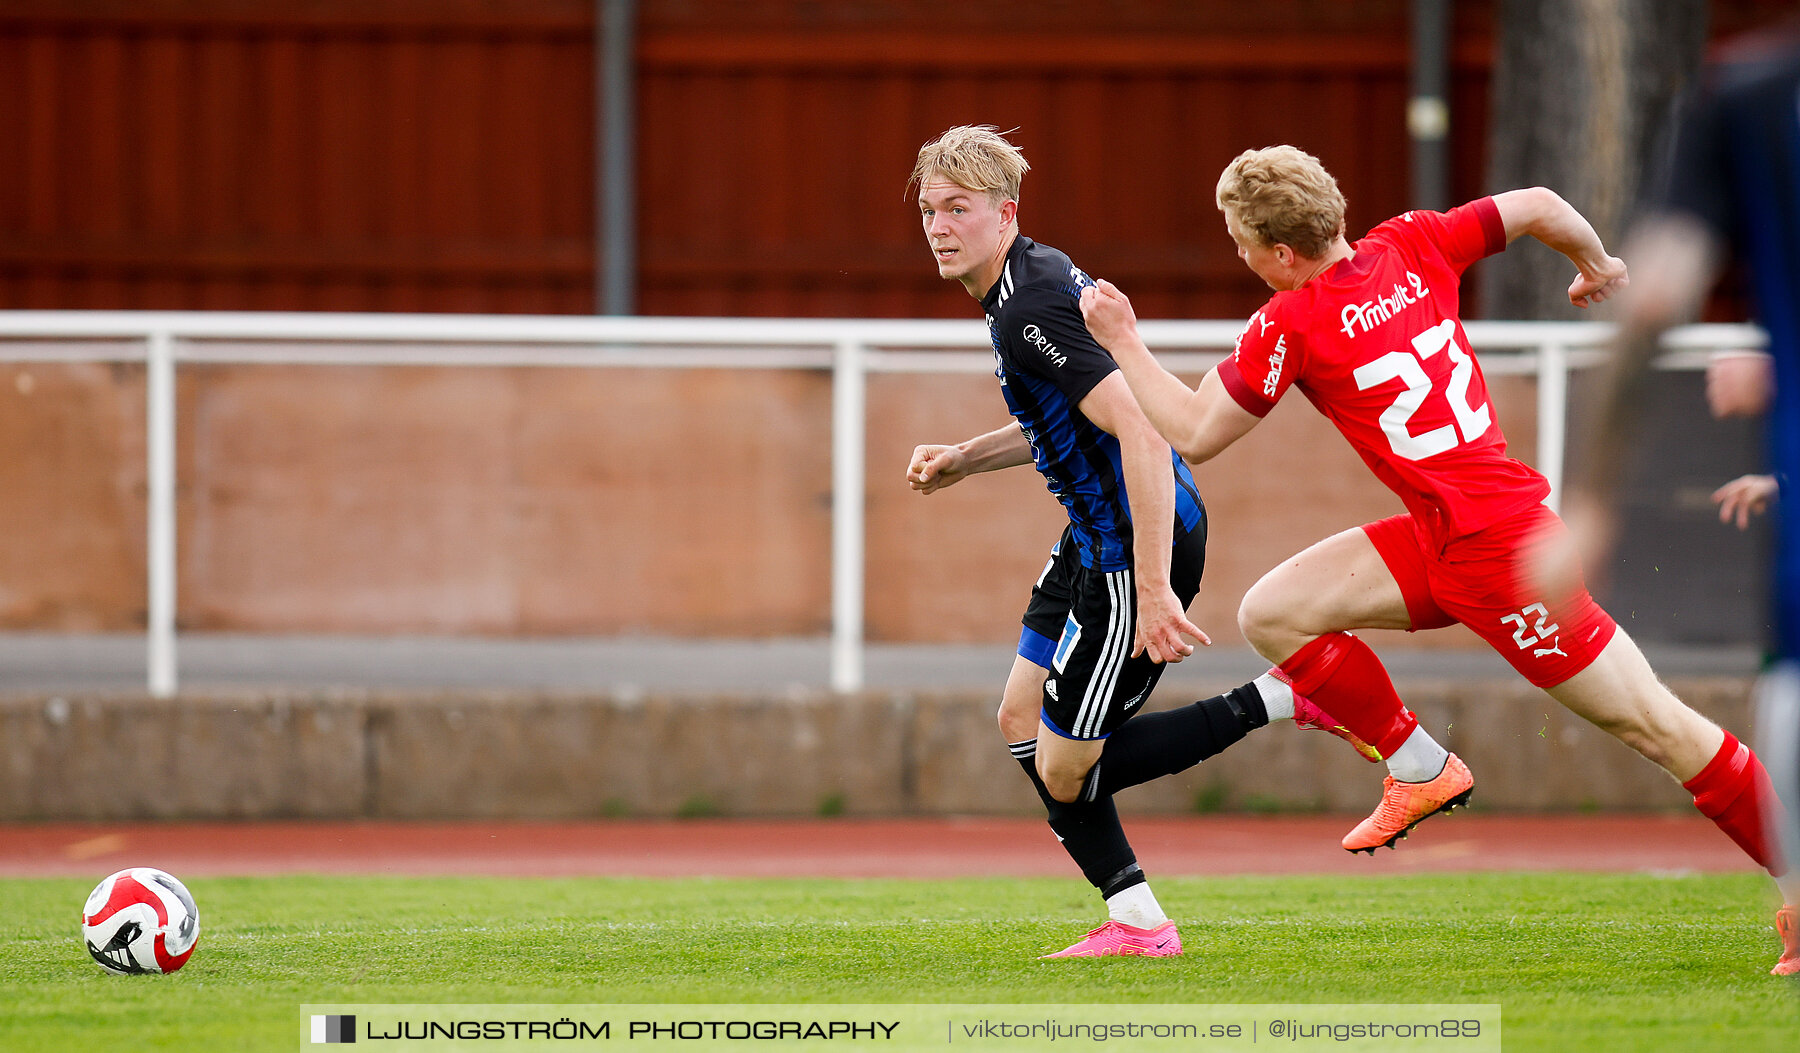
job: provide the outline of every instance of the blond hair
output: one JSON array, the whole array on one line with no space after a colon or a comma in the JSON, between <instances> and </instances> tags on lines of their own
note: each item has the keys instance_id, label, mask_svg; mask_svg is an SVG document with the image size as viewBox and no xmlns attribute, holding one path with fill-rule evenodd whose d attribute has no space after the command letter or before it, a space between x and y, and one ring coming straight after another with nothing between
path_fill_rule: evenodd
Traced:
<instances>
[{"instance_id":1,"label":"blond hair","mask_svg":"<svg viewBox=\"0 0 1800 1053\"><path fill-rule=\"evenodd\" d=\"M995 125L964 125L950 128L936 139L922 146L907 186L908 196L935 174L965 189L986 193L993 204L1019 199L1024 175L1030 168L1019 148L1006 140Z\"/></svg>"},{"instance_id":2,"label":"blond hair","mask_svg":"<svg viewBox=\"0 0 1800 1053\"><path fill-rule=\"evenodd\" d=\"M1217 184L1216 201L1220 210L1236 218L1243 231L1266 247L1284 243L1308 259L1322 257L1344 230L1346 203L1337 183L1317 158L1291 146L1284 145L1243 152L1226 166Z\"/></svg>"}]
</instances>

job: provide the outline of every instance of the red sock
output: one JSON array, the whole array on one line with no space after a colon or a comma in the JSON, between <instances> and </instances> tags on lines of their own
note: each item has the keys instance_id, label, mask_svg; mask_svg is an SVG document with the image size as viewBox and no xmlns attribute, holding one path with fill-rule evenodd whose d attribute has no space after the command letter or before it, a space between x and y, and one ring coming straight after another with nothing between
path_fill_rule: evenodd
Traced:
<instances>
[{"instance_id":1,"label":"red sock","mask_svg":"<svg viewBox=\"0 0 1800 1053\"><path fill-rule=\"evenodd\" d=\"M1698 810L1712 820L1756 862L1777 878L1785 874L1785 867L1769 849L1766 820L1780 818L1781 804L1775 794L1768 774L1754 752L1727 731L1719 751L1701 772L1683 785L1693 796Z\"/></svg>"},{"instance_id":2,"label":"red sock","mask_svg":"<svg viewBox=\"0 0 1800 1053\"><path fill-rule=\"evenodd\" d=\"M1347 632L1335 632L1315 638L1279 666L1295 692L1312 700L1385 756L1391 756L1417 728L1417 719L1403 704L1378 658L1366 644Z\"/></svg>"}]
</instances>

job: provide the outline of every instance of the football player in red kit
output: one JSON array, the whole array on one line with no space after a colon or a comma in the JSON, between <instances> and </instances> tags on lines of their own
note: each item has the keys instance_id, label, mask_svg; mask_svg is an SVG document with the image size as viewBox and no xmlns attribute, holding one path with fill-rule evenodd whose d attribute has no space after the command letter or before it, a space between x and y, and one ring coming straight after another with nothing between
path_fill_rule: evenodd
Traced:
<instances>
[{"instance_id":1,"label":"football player in red kit","mask_svg":"<svg viewBox=\"0 0 1800 1053\"><path fill-rule=\"evenodd\" d=\"M1382 803L1343 843L1352 852L1392 844L1420 820L1467 799L1473 782L1466 768L1419 729L1372 650L1347 630L1362 628L1420 630L1462 622L1489 643L1532 683L1667 770L1692 793L1696 806L1778 879L1782 867L1767 842L1765 813L1779 808L1762 765L1749 748L1680 701L1659 681L1636 646L1578 579L1546 586L1530 570L1533 551L1563 543L1563 523L1543 503L1550 489L1540 473L1508 456L1481 371L1459 321L1459 281L1465 267L1528 234L1570 259L1577 271L1568 296L1578 308L1603 301L1627 283L1627 270L1579 213L1552 190L1531 187L1484 198L1444 213L1414 211L1383 223L1353 245L1344 238L1344 197L1318 159L1290 146L1245 152L1226 166L1216 196L1239 255L1276 293L1249 321L1232 356L1191 389L1157 363L1140 338L1128 299L1104 280L1081 296L1088 329L1114 357L1149 419L1189 462L1206 462L1252 428L1294 387L1332 421L1378 478L1401 498L1407 513L1328 537L1270 570L1244 597L1238 618L1248 640L1304 693L1391 760ZM1800 887L1784 888L1791 904Z\"/></svg>"}]
</instances>

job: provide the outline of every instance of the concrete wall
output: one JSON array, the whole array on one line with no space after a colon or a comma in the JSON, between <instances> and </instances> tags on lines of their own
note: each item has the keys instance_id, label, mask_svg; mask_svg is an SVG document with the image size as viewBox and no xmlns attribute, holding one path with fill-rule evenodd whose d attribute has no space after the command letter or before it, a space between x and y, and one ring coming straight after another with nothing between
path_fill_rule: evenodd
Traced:
<instances>
[{"instance_id":1,"label":"concrete wall","mask_svg":"<svg viewBox=\"0 0 1800 1053\"><path fill-rule=\"evenodd\" d=\"M16 697L0 700L0 820L263 818L570 818L603 816L1031 813L1039 806L993 729L991 696L974 694L806 694L777 698L592 697L510 694L269 693L186 697L166 702L126 697ZM1664 773L1521 682L1466 681L1400 685L1428 728L1472 765L1478 806L1498 810L1683 810L1691 801ZM1335 739L1282 724L1264 730L1188 773L1124 792L1120 804L1127 811L1175 813L1209 809L1366 811L1377 798L1383 769L1363 763ZM1672 684L1696 708L1743 735L1748 731L1747 682L1699 678Z\"/></svg>"}]
</instances>

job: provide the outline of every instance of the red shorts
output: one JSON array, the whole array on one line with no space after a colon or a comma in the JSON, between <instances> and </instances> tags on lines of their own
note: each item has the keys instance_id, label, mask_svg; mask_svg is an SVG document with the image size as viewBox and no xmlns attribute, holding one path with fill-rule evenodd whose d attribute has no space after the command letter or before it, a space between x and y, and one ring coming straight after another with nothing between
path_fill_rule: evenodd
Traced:
<instances>
[{"instance_id":1,"label":"red shorts","mask_svg":"<svg viewBox=\"0 0 1800 1053\"><path fill-rule=\"evenodd\" d=\"M1414 631L1462 623L1474 631L1538 688L1548 688L1561 683L1586 668L1612 639L1618 625L1594 600L1584 585L1555 603L1519 577L1521 558L1528 546L1566 529L1558 516L1540 505L1449 543L1436 553L1418 536L1411 514L1399 515L1365 525L1364 530L1400 586Z\"/></svg>"}]
</instances>

